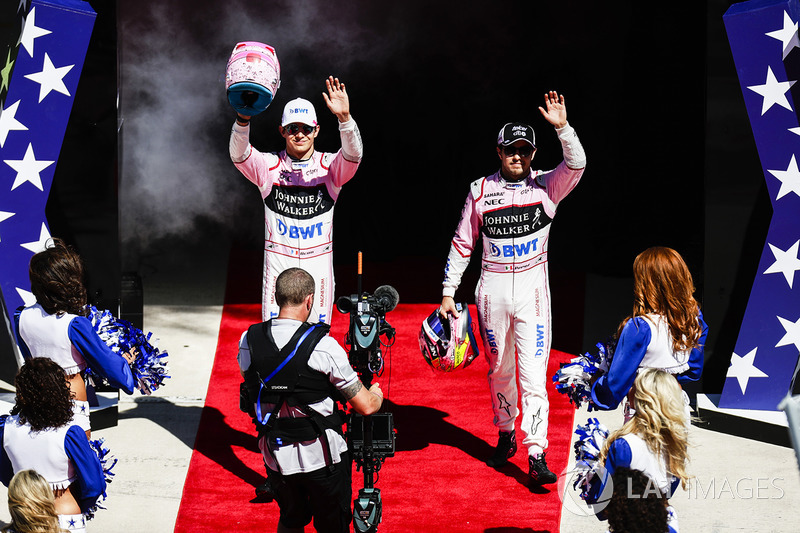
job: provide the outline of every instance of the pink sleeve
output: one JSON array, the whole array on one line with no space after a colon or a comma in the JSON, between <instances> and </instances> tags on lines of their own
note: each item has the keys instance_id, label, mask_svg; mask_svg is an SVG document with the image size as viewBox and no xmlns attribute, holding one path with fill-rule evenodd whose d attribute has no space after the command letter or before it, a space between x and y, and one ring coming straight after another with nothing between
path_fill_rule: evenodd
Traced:
<instances>
[{"instance_id":1,"label":"pink sleeve","mask_svg":"<svg viewBox=\"0 0 800 533\"><path fill-rule=\"evenodd\" d=\"M346 183L353 178L358 168L360 163L347 160L344 156L341 149L335 154L323 154L323 166L328 167L333 185L340 188Z\"/></svg>"},{"instance_id":2,"label":"pink sleeve","mask_svg":"<svg viewBox=\"0 0 800 533\"><path fill-rule=\"evenodd\" d=\"M584 171L584 168L576 169L570 169L563 160L555 169L542 173L537 176L537 182L545 188L550 199L556 204L562 200L577 186Z\"/></svg>"},{"instance_id":3,"label":"pink sleeve","mask_svg":"<svg viewBox=\"0 0 800 533\"><path fill-rule=\"evenodd\" d=\"M564 159L556 168L550 171L541 173L537 176L537 183L545 188L550 199L556 204L562 200L575 188L582 176L586 163L586 155L581 143L572 127L566 124L564 127L555 129L562 147Z\"/></svg>"},{"instance_id":4,"label":"pink sleeve","mask_svg":"<svg viewBox=\"0 0 800 533\"><path fill-rule=\"evenodd\" d=\"M266 197L270 192L272 184L270 173L278 167L280 161L277 155L272 153L263 153L254 148L249 142L249 126L241 126L234 123L229 144L230 156L236 167L248 180L258 186L262 193L262 197Z\"/></svg>"},{"instance_id":5,"label":"pink sleeve","mask_svg":"<svg viewBox=\"0 0 800 533\"><path fill-rule=\"evenodd\" d=\"M476 200L471 189L465 204L455 234L453 238L445 269L445 276L443 284L443 296L454 296L459 285L463 274L467 267L472 253L479 237L480 222L478 213L475 208Z\"/></svg>"},{"instance_id":6,"label":"pink sleeve","mask_svg":"<svg viewBox=\"0 0 800 533\"><path fill-rule=\"evenodd\" d=\"M244 161L234 164L237 168L248 180L256 185L262 193L263 198L269 195L273 181L270 174L277 169L279 165L279 159L274 153L266 153L260 152L251 146L248 156Z\"/></svg>"}]
</instances>

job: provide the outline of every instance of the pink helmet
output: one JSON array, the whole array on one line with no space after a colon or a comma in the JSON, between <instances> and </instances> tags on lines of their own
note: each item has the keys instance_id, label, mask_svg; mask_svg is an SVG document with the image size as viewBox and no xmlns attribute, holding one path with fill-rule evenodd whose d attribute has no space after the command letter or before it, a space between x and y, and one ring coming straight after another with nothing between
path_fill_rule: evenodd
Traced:
<instances>
[{"instance_id":1,"label":"pink helmet","mask_svg":"<svg viewBox=\"0 0 800 533\"><path fill-rule=\"evenodd\" d=\"M280 67L277 56L273 47L259 42L241 42L236 44L227 63L226 74L226 89L229 102L241 115L251 116L260 113L268 107L274 98L280 84Z\"/></svg>"},{"instance_id":2,"label":"pink helmet","mask_svg":"<svg viewBox=\"0 0 800 533\"><path fill-rule=\"evenodd\" d=\"M459 313L459 318L449 313L447 321L441 318L438 308L423 321L419 334L419 343L421 351L427 363L437 370L448 372L460 367L465 368L472 362L479 352L475 338L471 319L467 305L458 303L456 307Z\"/></svg>"}]
</instances>

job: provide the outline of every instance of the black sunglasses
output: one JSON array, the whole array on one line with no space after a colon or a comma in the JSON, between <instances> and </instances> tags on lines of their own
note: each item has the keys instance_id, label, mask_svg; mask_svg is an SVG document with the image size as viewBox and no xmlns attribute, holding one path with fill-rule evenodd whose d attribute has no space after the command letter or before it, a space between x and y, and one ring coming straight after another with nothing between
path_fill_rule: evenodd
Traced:
<instances>
[{"instance_id":1,"label":"black sunglasses","mask_svg":"<svg viewBox=\"0 0 800 533\"><path fill-rule=\"evenodd\" d=\"M530 157L535 149L531 146L525 145L527 146L517 147L509 145L510 146L503 146L502 150L505 156L509 157L513 157L517 152L522 157Z\"/></svg>"},{"instance_id":2,"label":"black sunglasses","mask_svg":"<svg viewBox=\"0 0 800 533\"><path fill-rule=\"evenodd\" d=\"M306 135L310 135L315 129L316 127L305 124L300 124L292 123L283 127L288 134L293 135L297 134L301 130Z\"/></svg>"}]
</instances>

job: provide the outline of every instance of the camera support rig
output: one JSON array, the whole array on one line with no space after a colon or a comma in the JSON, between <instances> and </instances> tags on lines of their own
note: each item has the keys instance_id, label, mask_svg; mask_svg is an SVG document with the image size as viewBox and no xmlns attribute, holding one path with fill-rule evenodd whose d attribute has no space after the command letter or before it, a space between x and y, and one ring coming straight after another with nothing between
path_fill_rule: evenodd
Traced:
<instances>
[{"instance_id":1,"label":"camera support rig","mask_svg":"<svg viewBox=\"0 0 800 533\"><path fill-rule=\"evenodd\" d=\"M373 375L381 375L383 368L383 356L381 352L381 334L386 337L389 347L394 342L395 330L385 319L385 315L397 305L399 298L396 289L386 285L377 288L373 296L362 292L362 253L358 252L357 294L339 298L336 303L338 311L350 314L350 322L345 342L349 347L349 361L363 384L368 388L372 385ZM347 424L347 441L358 470L363 468L364 486L354 501L353 516L354 530L358 533L374 533L382 519L382 503L379 489L374 487L374 479L386 458L395 455L395 437L392 413L381 413L365 416L350 412Z\"/></svg>"}]
</instances>

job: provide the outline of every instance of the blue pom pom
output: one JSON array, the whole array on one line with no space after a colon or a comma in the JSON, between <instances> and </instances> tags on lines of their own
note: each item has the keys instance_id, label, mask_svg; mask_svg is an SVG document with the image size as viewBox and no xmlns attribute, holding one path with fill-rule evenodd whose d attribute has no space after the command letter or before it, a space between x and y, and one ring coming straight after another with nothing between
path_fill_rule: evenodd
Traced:
<instances>
[{"instance_id":1,"label":"blue pom pom","mask_svg":"<svg viewBox=\"0 0 800 533\"><path fill-rule=\"evenodd\" d=\"M99 439L89 440L89 444L91 448L97 455L101 465L106 483L111 483L115 474L112 470L117 463L117 459L110 455L110 451L104 444L104 439ZM105 490L93 506L87 509L84 513L87 520L91 520L99 509L107 509L102 504L108 496Z\"/></svg>"},{"instance_id":2,"label":"blue pom pom","mask_svg":"<svg viewBox=\"0 0 800 533\"><path fill-rule=\"evenodd\" d=\"M131 366L132 373L136 381L136 387L143 394L148 395L164 384L164 380L169 378L166 358L169 356L166 351L162 352L150 343L152 333L145 334L128 321L116 318L107 310L99 311L93 306L87 306L89 319L95 331L109 348L115 353L122 355L136 350L137 355ZM97 379L99 377L87 368L87 374Z\"/></svg>"},{"instance_id":3,"label":"blue pom pom","mask_svg":"<svg viewBox=\"0 0 800 533\"><path fill-rule=\"evenodd\" d=\"M102 467L106 483L110 483L115 475L116 474L112 471L118 460L112 456L108 447L104 446L104 438L89 440L90 446L97 455Z\"/></svg>"},{"instance_id":4,"label":"blue pom pom","mask_svg":"<svg viewBox=\"0 0 800 533\"><path fill-rule=\"evenodd\" d=\"M575 467L576 473L574 477L573 488L576 489L580 488L580 497L586 501L589 497L589 493L593 485L605 477L605 466L599 461L601 452L609 433L608 429L595 418L589 418L585 426L577 425L575 432L578 438L574 445L575 455Z\"/></svg>"},{"instance_id":5,"label":"blue pom pom","mask_svg":"<svg viewBox=\"0 0 800 533\"><path fill-rule=\"evenodd\" d=\"M567 395L571 403L577 408L586 403L590 412L596 409L591 398L591 382L594 377L598 377L608 371L615 344L609 343L596 343L597 353L587 352L580 356L572 359L569 363L562 363L560 368L552 378L557 392Z\"/></svg>"}]
</instances>

